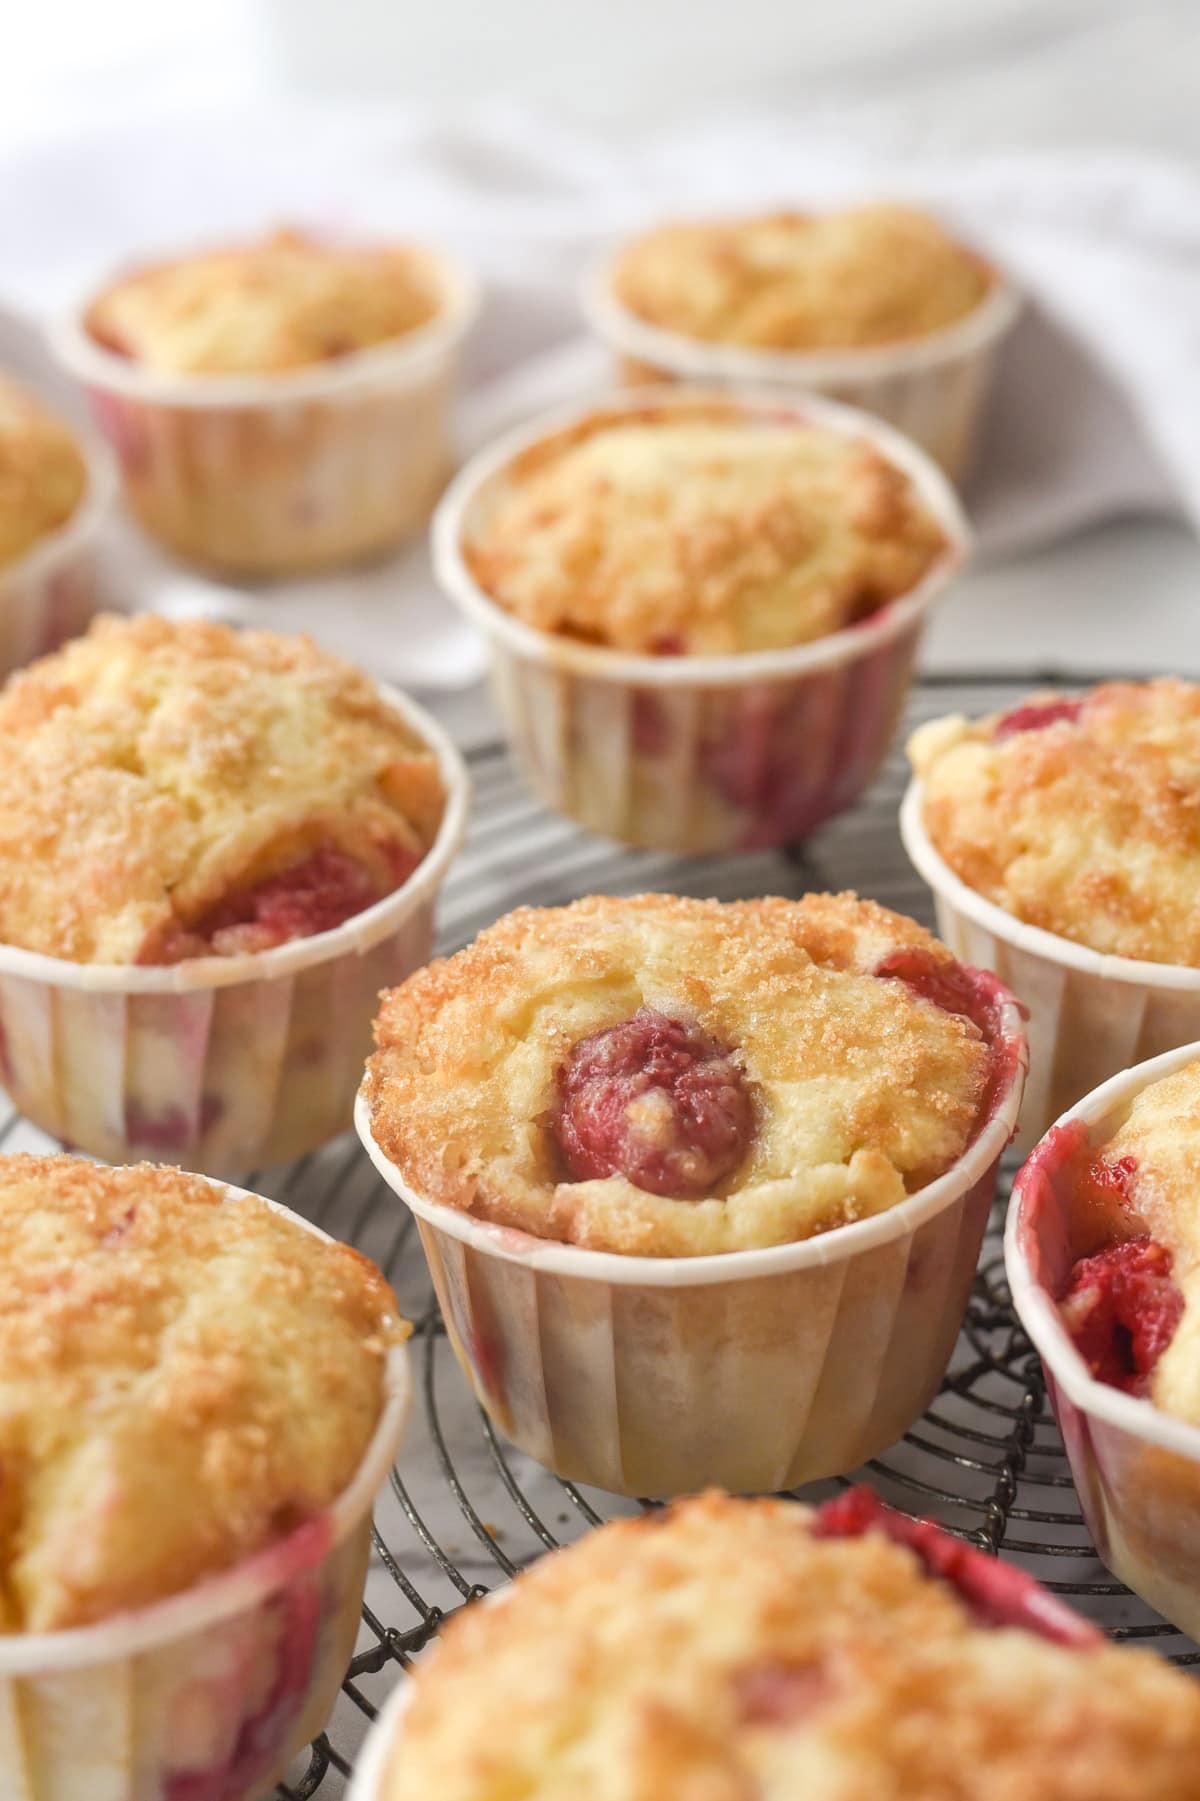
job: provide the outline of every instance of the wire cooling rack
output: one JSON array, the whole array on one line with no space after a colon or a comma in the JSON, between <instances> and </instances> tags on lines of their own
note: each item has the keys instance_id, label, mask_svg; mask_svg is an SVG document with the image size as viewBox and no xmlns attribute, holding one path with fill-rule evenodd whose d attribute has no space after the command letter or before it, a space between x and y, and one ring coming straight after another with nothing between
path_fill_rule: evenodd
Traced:
<instances>
[{"instance_id":1,"label":"wire cooling rack","mask_svg":"<svg viewBox=\"0 0 1200 1801\"><path fill-rule=\"evenodd\" d=\"M442 1327L411 1216L382 1184L356 1142L346 1139L286 1169L257 1173L248 1182L357 1246L385 1268L417 1329L412 1344L417 1405L403 1454L377 1509L375 1547L358 1650L329 1727L279 1785L277 1801L339 1801L371 1719L389 1691L451 1613L505 1582L548 1550L577 1538L603 1521L645 1506L557 1480L505 1442L481 1413L458 1370ZM867 1479L895 1506L936 1519L984 1549L1019 1563L1121 1640L1150 1644L1182 1664L1200 1664L1200 1650L1116 1582L1094 1555L1046 1397L1040 1366L1013 1313L1004 1279L1001 1202L987 1235L964 1327L942 1390L924 1417L889 1452L849 1479ZM902 851L895 821L906 769L898 748L865 804L793 852L682 860L620 849L576 831L529 800L504 750L495 744L471 757L476 797L473 830L442 897L440 947L452 952L500 914L521 903L555 904L590 892L625 893L654 889L732 898L850 887L932 924L932 902ZM1007 708L1037 685L1071 686L1060 673L1015 674L1010 678L926 680L913 692L909 724L947 711L978 713ZM5 1148L45 1146L23 1121L0 1125ZM818 1500L839 1485L828 1481L798 1492ZM1007 1197L1011 1158L1000 1190Z\"/></svg>"}]
</instances>

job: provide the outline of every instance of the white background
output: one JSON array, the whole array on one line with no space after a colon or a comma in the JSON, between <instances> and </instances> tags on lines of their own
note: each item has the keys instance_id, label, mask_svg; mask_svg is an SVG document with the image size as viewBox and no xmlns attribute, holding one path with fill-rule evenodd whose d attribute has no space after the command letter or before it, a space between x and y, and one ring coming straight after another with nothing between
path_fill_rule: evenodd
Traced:
<instances>
[{"instance_id":1,"label":"white background","mask_svg":"<svg viewBox=\"0 0 1200 1801\"><path fill-rule=\"evenodd\" d=\"M1032 146L1126 146L1200 161L1200 0L762 0L196 0L0 0L0 144L49 138L66 144L89 123L283 97L416 102L460 113L481 104L529 106L622 140L684 120L764 110L835 115L844 126L926 148L964 151ZM935 626L929 659L942 666L1059 664L1098 670L1200 670L1200 550L1181 524L1142 520L1113 523L1035 557L980 571Z\"/></svg>"}]
</instances>

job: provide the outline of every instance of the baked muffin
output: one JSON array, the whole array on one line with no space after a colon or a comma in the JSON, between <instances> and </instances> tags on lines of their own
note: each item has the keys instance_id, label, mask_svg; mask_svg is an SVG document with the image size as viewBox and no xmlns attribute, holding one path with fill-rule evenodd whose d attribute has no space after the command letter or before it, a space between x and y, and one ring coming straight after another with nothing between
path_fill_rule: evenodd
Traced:
<instances>
[{"instance_id":1,"label":"baked muffin","mask_svg":"<svg viewBox=\"0 0 1200 1801\"><path fill-rule=\"evenodd\" d=\"M630 244L615 262L611 283L616 300L651 325L694 339L778 351L866 349L919 339L958 323L980 305L996 281L987 263L923 213L901 205L873 204L827 213L782 212L766 216L664 225Z\"/></svg>"},{"instance_id":2,"label":"baked muffin","mask_svg":"<svg viewBox=\"0 0 1200 1801\"><path fill-rule=\"evenodd\" d=\"M256 242L200 252L133 271L109 284L87 310L85 325L95 342L156 372L183 375L277 374L312 367L397 340L433 320L443 304L439 284L424 253L404 246L362 246L322 240L300 232L282 231Z\"/></svg>"},{"instance_id":3,"label":"baked muffin","mask_svg":"<svg viewBox=\"0 0 1200 1801\"><path fill-rule=\"evenodd\" d=\"M732 904L644 894L631 899L592 897L560 909L519 909L457 954L429 966L383 997L365 1089L374 1140L418 1194L488 1221L599 1250L658 1256L688 1256L790 1242L887 1209L944 1172L971 1143L1008 1068L994 1044L998 986L961 966L916 923L851 895L759 900Z\"/></svg>"},{"instance_id":4,"label":"baked muffin","mask_svg":"<svg viewBox=\"0 0 1200 1801\"><path fill-rule=\"evenodd\" d=\"M963 882L1016 918L1107 955L1200 967L1200 687L1176 679L1104 683L1082 695L1042 694L1010 712L974 722L958 716L927 723L912 736L908 751L922 786L923 825L938 854Z\"/></svg>"},{"instance_id":5,"label":"baked muffin","mask_svg":"<svg viewBox=\"0 0 1200 1801\"><path fill-rule=\"evenodd\" d=\"M1200 1129L1200 1062L1194 1062L1140 1091L1125 1120L1110 1138L1095 1144L1081 1121L1054 1128L1035 1154L1037 1170L1063 1197L1076 1256L1059 1297L1063 1322L1096 1379L1152 1400L1162 1411L1200 1426Z\"/></svg>"},{"instance_id":6,"label":"baked muffin","mask_svg":"<svg viewBox=\"0 0 1200 1801\"><path fill-rule=\"evenodd\" d=\"M82 501L87 484L87 464L73 432L31 394L0 372L0 574L69 520Z\"/></svg>"},{"instance_id":7,"label":"baked muffin","mask_svg":"<svg viewBox=\"0 0 1200 1801\"><path fill-rule=\"evenodd\" d=\"M509 470L505 490L465 553L479 587L518 619L544 632L625 652L672 655L767 651L803 644L861 620L912 589L947 550L946 536L905 473L863 439L702 398L695 403L597 412L524 451Z\"/></svg>"},{"instance_id":8,"label":"baked muffin","mask_svg":"<svg viewBox=\"0 0 1200 1801\"><path fill-rule=\"evenodd\" d=\"M383 1411L386 1352L405 1335L391 1291L375 1267L355 1251L308 1233L253 1196L231 1201L205 1180L166 1167L107 1168L66 1157L4 1156L0 1169L0 1634L79 1627L174 1595L272 1545L327 1508L347 1488Z\"/></svg>"},{"instance_id":9,"label":"baked muffin","mask_svg":"<svg viewBox=\"0 0 1200 1801\"><path fill-rule=\"evenodd\" d=\"M857 1489L816 1511L784 1500L735 1501L713 1492L635 1520L615 1521L521 1575L501 1605L469 1607L448 1625L429 1661L417 1666L410 1705L385 1756L375 1801L434 1794L442 1801L488 1801L517 1794L546 1801L584 1794L605 1801L654 1801L669 1794L718 1801L915 1801L1007 1801L1025 1793L1046 1801L1193 1801L1200 1748L1200 1690L1150 1652L1117 1650L1024 1574L970 1549L933 1526L890 1513L867 1491Z\"/></svg>"},{"instance_id":10,"label":"baked muffin","mask_svg":"<svg viewBox=\"0 0 1200 1801\"><path fill-rule=\"evenodd\" d=\"M417 867L436 834L445 801L436 758L363 675L307 640L232 631L219 625L107 617L82 637L8 682L0 704L0 941L78 963L163 963L191 956L259 951L336 926L398 887Z\"/></svg>"}]
</instances>

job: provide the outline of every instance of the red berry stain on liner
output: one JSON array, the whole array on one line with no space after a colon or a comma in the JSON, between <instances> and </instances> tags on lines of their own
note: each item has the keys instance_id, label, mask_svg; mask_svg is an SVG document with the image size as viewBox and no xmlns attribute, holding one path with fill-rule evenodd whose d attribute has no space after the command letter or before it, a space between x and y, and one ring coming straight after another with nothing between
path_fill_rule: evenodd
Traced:
<instances>
[{"instance_id":1,"label":"red berry stain on liner","mask_svg":"<svg viewBox=\"0 0 1200 1801\"><path fill-rule=\"evenodd\" d=\"M1172 1277L1172 1253L1148 1235L1131 1191L1138 1165L1132 1156L1110 1159L1094 1153L1086 1122L1076 1119L1052 1128L1030 1156L1020 1175L1027 1239L1035 1269L1040 1265L1038 1220L1049 1209L1064 1216L1068 1227L1057 1226L1052 1236L1063 1241L1063 1251L1038 1273L1057 1301L1062 1322L1094 1379L1136 1396L1146 1396L1154 1369L1173 1338L1184 1310L1183 1297ZM1100 1246L1066 1265L1058 1260L1063 1253L1069 1259L1080 1240ZM1076 1229L1067 1248L1071 1221Z\"/></svg>"},{"instance_id":2,"label":"red berry stain on liner","mask_svg":"<svg viewBox=\"0 0 1200 1801\"><path fill-rule=\"evenodd\" d=\"M875 1529L913 1552L931 1577L944 1581L958 1593L975 1624L989 1629L1018 1628L1065 1646L1081 1649L1094 1648L1104 1641L1101 1633L1049 1594L1026 1572L992 1557L959 1540L929 1520L915 1520L889 1507L867 1486L856 1486L829 1500L818 1509L814 1530L819 1538L855 1538Z\"/></svg>"},{"instance_id":3,"label":"red berry stain on liner","mask_svg":"<svg viewBox=\"0 0 1200 1801\"><path fill-rule=\"evenodd\" d=\"M1003 715L995 724L994 737L1001 740L1026 732L1043 730L1055 724L1077 722L1083 710L1084 699L1064 699L1025 703Z\"/></svg>"},{"instance_id":4,"label":"red berry stain on liner","mask_svg":"<svg viewBox=\"0 0 1200 1801\"><path fill-rule=\"evenodd\" d=\"M552 1128L571 1180L582 1181L621 1175L643 1190L678 1200L708 1197L741 1164L754 1130L753 1108L745 1080L728 1049L695 1026L644 1007L631 1018L579 1041L558 1073L559 1101Z\"/></svg>"},{"instance_id":5,"label":"red berry stain on liner","mask_svg":"<svg viewBox=\"0 0 1200 1801\"><path fill-rule=\"evenodd\" d=\"M901 980L911 991L947 1012L964 1017L976 1025L991 1052L988 1078L979 1113L975 1136L984 1127L1011 1086L1020 1055L1020 1041L1004 1030L1003 1017L1005 1006L1014 1005L1027 1017L1027 1010L995 975L953 961L940 960L930 949L919 946L904 946L884 956L871 972L877 978Z\"/></svg>"}]
</instances>

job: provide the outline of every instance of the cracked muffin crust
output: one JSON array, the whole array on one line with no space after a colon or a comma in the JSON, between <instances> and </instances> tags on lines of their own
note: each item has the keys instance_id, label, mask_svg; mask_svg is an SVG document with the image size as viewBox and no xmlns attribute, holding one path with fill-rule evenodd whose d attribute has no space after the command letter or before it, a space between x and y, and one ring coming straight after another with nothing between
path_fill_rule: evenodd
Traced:
<instances>
[{"instance_id":1,"label":"cracked muffin crust","mask_svg":"<svg viewBox=\"0 0 1200 1801\"><path fill-rule=\"evenodd\" d=\"M664 225L630 244L617 259L612 276L613 295L632 313L650 324L694 339L779 351L821 351L888 346L927 336L962 320L989 295L996 278L982 257L956 241L932 217L901 205L875 204L826 213L783 212L759 217Z\"/></svg>"},{"instance_id":2,"label":"cracked muffin crust","mask_svg":"<svg viewBox=\"0 0 1200 1801\"><path fill-rule=\"evenodd\" d=\"M788 648L844 628L912 589L948 547L946 537L906 474L866 441L781 416L750 415L735 405L704 399L592 415L526 450L508 470L506 490L466 553L473 576L492 599L535 629L631 653L712 655Z\"/></svg>"},{"instance_id":3,"label":"cracked muffin crust","mask_svg":"<svg viewBox=\"0 0 1200 1801\"><path fill-rule=\"evenodd\" d=\"M112 282L91 304L85 320L90 335L103 347L158 372L199 375L281 373L324 363L398 339L431 321L443 304L438 283L423 252L402 246L360 246L327 241L296 231L280 231L257 242L200 252L136 270Z\"/></svg>"},{"instance_id":4,"label":"cracked muffin crust","mask_svg":"<svg viewBox=\"0 0 1200 1801\"><path fill-rule=\"evenodd\" d=\"M437 759L363 675L305 639L144 617L99 619L86 635L10 680L0 699L0 942L82 963L170 962L188 956L261 950L335 926L397 888L418 865L436 834L445 800Z\"/></svg>"},{"instance_id":5,"label":"cracked muffin crust","mask_svg":"<svg viewBox=\"0 0 1200 1801\"><path fill-rule=\"evenodd\" d=\"M387 1352L406 1335L391 1290L375 1266L351 1248L315 1237L253 1197L232 1200L199 1177L149 1165L112 1169L67 1157L0 1156L0 1633L68 1629L164 1599L276 1543L334 1502L355 1475L382 1409Z\"/></svg>"},{"instance_id":6,"label":"cracked muffin crust","mask_svg":"<svg viewBox=\"0 0 1200 1801\"><path fill-rule=\"evenodd\" d=\"M961 966L916 923L850 895L724 903L645 894L631 899L592 897L560 909L522 909L501 920L455 956L432 964L383 997L365 1088L374 1138L411 1186L428 1198L495 1223L592 1248L645 1255L688 1256L795 1241L893 1206L955 1163L986 1117L999 1066L992 1038L996 985Z\"/></svg>"},{"instance_id":7,"label":"cracked muffin crust","mask_svg":"<svg viewBox=\"0 0 1200 1801\"><path fill-rule=\"evenodd\" d=\"M638 1518L610 1523L523 1573L500 1604L464 1608L414 1674L412 1699L384 1765L378 1801L425 1793L447 1801L563 1801L583 1793L600 1801L655 1801L668 1794L717 1801L914 1801L1006 1801L1030 1793L1045 1801L1193 1801L1200 1748L1200 1690L1150 1652L1117 1650L1020 1572L969 1550L934 1527L889 1513L866 1491L853 1491L818 1511L783 1500L734 1500L712 1492Z\"/></svg>"},{"instance_id":8,"label":"cracked muffin crust","mask_svg":"<svg viewBox=\"0 0 1200 1801\"><path fill-rule=\"evenodd\" d=\"M1194 1062L1141 1090L1124 1121L1106 1141L1096 1144L1079 1120L1054 1128L1030 1160L1040 1176L1064 1195L1078 1255L1058 1299L1063 1322L1092 1373L1099 1380L1150 1399L1161 1411L1200 1426L1200 1062Z\"/></svg>"},{"instance_id":9,"label":"cracked muffin crust","mask_svg":"<svg viewBox=\"0 0 1200 1801\"><path fill-rule=\"evenodd\" d=\"M912 736L908 752L923 789L922 821L937 852L962 881L1017 919L1106 954L1200 968L1200 686L1174 679L1102 684L1081 695L1041 694L1008 713L973 722L957 715L925 724Z\"/></svg>"},{"instance_id":10,"label":"cracked muffin crust","mask_svg":"<svg viewBox=\"0 0 1200 1801\"><path fill-rule=\"evenodd\" d=\"M29 392L0 372L0 572L68 521L82 501L87 484L87 467L83 453L72 431Z\"/></svg>"}]
</instances>

